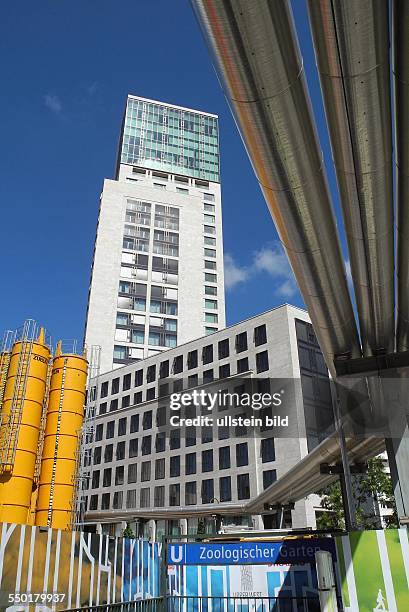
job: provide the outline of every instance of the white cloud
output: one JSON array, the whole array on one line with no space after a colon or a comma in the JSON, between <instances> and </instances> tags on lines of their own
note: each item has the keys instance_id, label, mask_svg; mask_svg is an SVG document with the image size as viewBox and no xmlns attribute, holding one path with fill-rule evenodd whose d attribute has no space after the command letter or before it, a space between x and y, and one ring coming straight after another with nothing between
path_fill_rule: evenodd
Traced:
<instances>
[{"instance_id":1,"label":"white cloud","mask_svg":"<svg viewBox=\"0 0 409 612\"><path fill-rule=\"evenodd\" d=\"M238 284L243 283L261 273L267 273L275 282L274 289L274 293L285 298L293 297L298 291L294 276L283 249L279 243L274 243L270 246L267 246L254 253L250 264L246 266L240 265L236 263L230 254L226 254L225 259L225 283L228 290L233 288Z\"/></svg>"},{"instance_id":2,"label":"white cloud","mask_svg":"<svg viewBox=\"0 0 409 612\"><path fill-rule=\"evenodd\" d=\"M46 94L44 97L44 101L45 105L49 110L58 115L62 112L62 105L61 101L58 96L51 94Z\"/></svg>"},{"instance_id":3,"label":"white cloud","mask_svg":"<svg viewBox=\"0 0 409 612\"><path fill-rule=\"evenodd\" d=\"M243 282L247 280L249 276L249 272L247 268L242 267L235 263L232 256L227 253L224 258L224 267L225 283L226 289L230 289L238 284Z\"/></svg>"}]
</instances>

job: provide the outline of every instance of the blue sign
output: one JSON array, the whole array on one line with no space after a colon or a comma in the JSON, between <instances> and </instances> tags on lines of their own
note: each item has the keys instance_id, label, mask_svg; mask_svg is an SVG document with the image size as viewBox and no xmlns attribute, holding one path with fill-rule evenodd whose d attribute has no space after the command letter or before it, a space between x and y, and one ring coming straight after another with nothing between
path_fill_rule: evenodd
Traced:
<instances>
[{"instance_id":1,"label":"blue sign","mask_svg":"<svg viewBox=\"0 0 409 612\"><path fill-rule=\"evenodd\" d=\"M335 556L335 549L333 540L328 538L320 539L297 539L266 542L262 541L227 543L183 543L169 544L167 551L167 565L233 565L256 564L282 564L286 565L308 563L315 563L315 553L320 550L330 551Z\"/></svg>"}]
</instances>

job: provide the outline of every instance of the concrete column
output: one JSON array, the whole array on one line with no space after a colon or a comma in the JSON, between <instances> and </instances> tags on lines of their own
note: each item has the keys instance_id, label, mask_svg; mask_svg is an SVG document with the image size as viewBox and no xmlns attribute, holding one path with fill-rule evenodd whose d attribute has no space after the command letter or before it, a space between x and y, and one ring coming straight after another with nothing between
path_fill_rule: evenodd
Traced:
<instances>
[{"instance_id":1,"label":"concrete column","mask_svg":"<svg viewBox=\"0 0 409 612\"><path fill-rule=\"evenodd\" d=\"M150 519L147 524L148 528L149 537L149 541L153 543L154 542L156 541L156 522L154 519Z\"/></svg>"}]
</instances>

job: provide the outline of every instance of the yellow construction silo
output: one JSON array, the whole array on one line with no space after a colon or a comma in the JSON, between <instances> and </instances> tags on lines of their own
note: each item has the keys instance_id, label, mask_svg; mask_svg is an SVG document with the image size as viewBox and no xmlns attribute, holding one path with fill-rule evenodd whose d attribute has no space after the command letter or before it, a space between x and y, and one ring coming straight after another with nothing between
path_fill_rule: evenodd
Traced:
<instances>
[{"instance_id":1,"label":"yellow construction silo","mask_svg":"<svg viewBox=\"0 0 409 612\"><path fill-rule=\"evenodd\" d=\"M35 520L36 525L66 530L71 529L76 490L75 485L76 471L78 467L78 459L79 439L84 417L84 408L88 363L85 357L72 354L60 354L60 347L58 347L53 363L51 379L42 458L37 501L37 508Z\"/></svg>"},{"instance_id":2,"label":"yellow construction silo","mask_svg":"<svg viewBox=\"0 0 409 612\"><path fill-rule=\"evenodd\" d=\"M42 410L46 387L47 373L50 356L50 349L45 343L44 329L41 329L38 339L32 340L23 335L22 340L15 342L12 348L4 393L0 431L0 522L27 523L32 492Z\"/></svg>"}]
</instances>

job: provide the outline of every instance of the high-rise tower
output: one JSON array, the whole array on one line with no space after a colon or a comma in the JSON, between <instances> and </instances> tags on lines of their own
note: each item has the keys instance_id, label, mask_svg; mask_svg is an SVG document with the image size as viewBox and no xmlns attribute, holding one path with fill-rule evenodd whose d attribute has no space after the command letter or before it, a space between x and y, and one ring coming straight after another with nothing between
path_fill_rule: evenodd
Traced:
<instances>
[{"instance_id":1,"label":"high-rise tower","mask_svg":"<svg viewBox=\"0 0 409 612\"><path fill-rule=\"evenodd\" d=\"M218 116L211 114L129 95L122 127L115 180L105 179L101 199L89 295L86 329L86 344L101 346L101 370L106 371L213 332L225 326L222 228L219 161Z\"/></svg>"}]
</instances>

